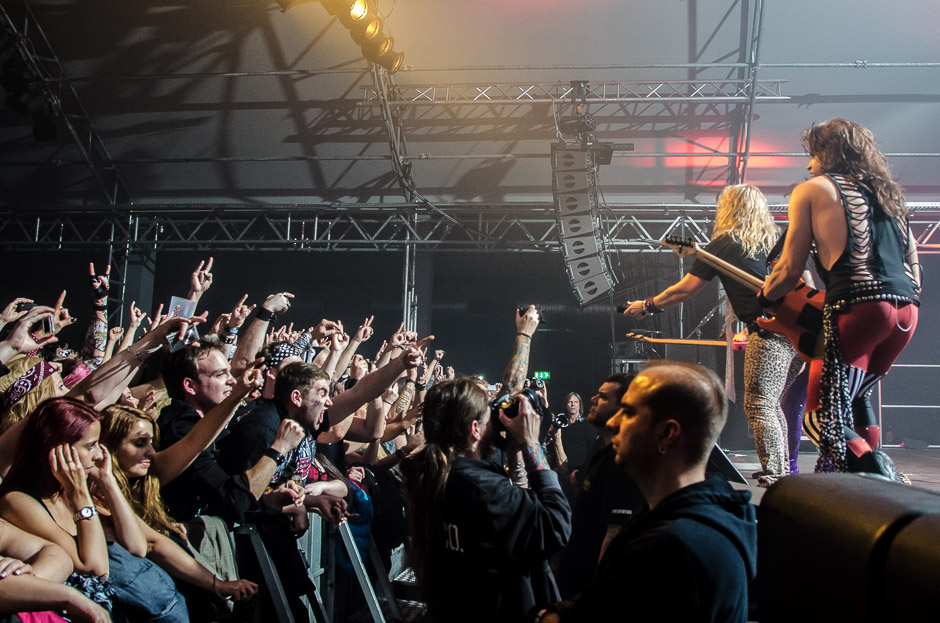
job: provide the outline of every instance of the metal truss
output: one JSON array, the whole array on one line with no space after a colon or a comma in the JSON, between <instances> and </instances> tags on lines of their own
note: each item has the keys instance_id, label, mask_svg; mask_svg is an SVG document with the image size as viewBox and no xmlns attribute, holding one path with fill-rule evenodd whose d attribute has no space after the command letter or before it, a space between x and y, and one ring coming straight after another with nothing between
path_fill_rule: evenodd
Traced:
<instances>
[{"instance_id":1,"label":"metal truss","mask_svg":"<svg viewBox=\"0 0 940 623\"><path fill-rule=\"evenodd\" d=\"M44 33L38 24L30 6L25 2L4 2L0 7L0 20L2 27L12 34L17 50L40 89L43 98L52 109L55 115L63 120L83 161L91 171L106 201L111 204L122 204L131 202L131 195L113 164L107 148L95 129L76 92L66 77L61 64Z\"/></svg>"},{"instance_id":2,"label":"metal truss","mask_svg":"<svg viewBox=\"0 0 940 623\"><path fill-rule=\"evenodd\" d=\"M129 252L230 250L235 251L287 250L300 251L398 251L410 248L417 251L560 252L557 221L553 203L515 204L457 204L429 206L421 203L379 206L366 204L253 206L105 206L65 210L0 210L0 250L43 251L62 249L96 249L117 244ZM715 205L677 204L601 206L600 225L613 253L657 253L665 251L658 242L664 235L677 235L703 242L710 237ZM940 203L910 203L911 225L921 253L940 255ZM773 205L771 210L784 220L787 206Z\"/></svg>"},{"instance_id":3,"label":"metal truss","mask_svg":"<svg viewBox=\"0 0 940 623\"><path fill-rule=\"evenodd\" d=\"M783 80L750 80L725 79L721 80L611 81L585 83L584 94L587 103L651 102L715 102L738 103L757 101L784 101L790 98L782 94ZM396 87L389 102L390 106L483 104L565 103L569 101L575 90L570 83L530 83L486 84L404 85ZM376 88L364 88L362 105L382 106L382 94Z\"/></svg>"}]
</instances>

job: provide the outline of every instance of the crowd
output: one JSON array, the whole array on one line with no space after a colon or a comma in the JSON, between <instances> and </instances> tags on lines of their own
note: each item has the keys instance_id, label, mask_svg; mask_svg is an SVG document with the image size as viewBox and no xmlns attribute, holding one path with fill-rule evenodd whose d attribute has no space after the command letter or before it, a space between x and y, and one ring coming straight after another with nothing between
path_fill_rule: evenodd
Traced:
<instances>
[{"instance_id":1,"label":"crowd","mask_svg":"<svg viewBox=\"0 0 940 623\"><path fill-rule=\"evenodd\" d=\"M314 588L296 538L308 530L311 512L333 524L348 523L364 555L372 535L382 556L403 543L433 621L595 621L630 614L640 620L745 621L756 567L757 526L749 495L704 472L728 413L723 386L714 373L698 365L668 361L652 362L636 375L615 374L603 379L586 406L577 392L564 396L564 412L552 416L545 383L528 377L530 349L541 319L534 305L513 311L515 337L501 381L458 375L429 337L399 328L377 348L363 347L374 335L372 316L348 334L340 321L321 320L302 330L279 322L295 295L278 291L251 305L246 295L210 323L198 303L213 283L212 258L194 269L187 298L149 317L131 304L128 327L108 327L109 273L89 265L90 321L81 348L59 342L58 333L76 321L65 304L65 291L51 307L16 297L0 312L0 608L8 621L113 621L154 622L273 620L273 607L255 561L233 542L233 529L253 525L273 561L294 620L307 621L305 598ZM874 378L886 372L916 323L916 287L897 277L881 300L869 281L859 301L848 288L826 314L827 366L850 364L822 376L823 402L810 419L823 437L823 457L831 469L884 472L869 432L852 433L852 414ZM788 468L787 425L778 402L798 369L792 345L754 329L748 347L752 421L763 427L761 459L769 484ZM857 314L895 311L886 339L890 352L876 358L876 366L839 350L838 334L855 330L837 314L848 300ZM794 213L781 261L758 298L735 295L732 304L750 323L805 263L805 217ZM669 290L627 308L640 317L694 294L714 273L694 265L689 277ZM762 263L773 224L762 224L755 244L735 234L728 246L739 256ZM873 233L897 264L917 259L882 220ZM748 187L732 187L721 197L731 213L761 203ZM854 253L844 266L827 266L827 279L862 272L870 266ZM839 176L837 189L854 202L877 200ZM813 166L824 174L824 150L810 137ZM714 232L716 242L741 230L732 218ZM770 383L758 361L777 360Z\"/></svg>"}]
</instances>

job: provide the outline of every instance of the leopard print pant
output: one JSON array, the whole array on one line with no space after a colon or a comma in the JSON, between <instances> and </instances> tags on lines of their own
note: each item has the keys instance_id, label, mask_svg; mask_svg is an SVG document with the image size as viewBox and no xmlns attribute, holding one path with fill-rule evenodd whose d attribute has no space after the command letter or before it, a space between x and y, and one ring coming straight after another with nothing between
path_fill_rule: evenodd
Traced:
<instances>
[{"instance_id":1,"label":"leopard print pant","mask_svg":"<svg viewBox=\"0 0 940 623\"><path fill-rule=\"evenodd\" d=\"M754 435L756 448L762 469L771 481L775 478L789 473L789 462L786 419L780 403L782 395L798 376L803 363L788 339L778 334L762 331L749 333L745 354L744 377L745 386L744 401L744 410Z\"/></svg>"}]
</instances>

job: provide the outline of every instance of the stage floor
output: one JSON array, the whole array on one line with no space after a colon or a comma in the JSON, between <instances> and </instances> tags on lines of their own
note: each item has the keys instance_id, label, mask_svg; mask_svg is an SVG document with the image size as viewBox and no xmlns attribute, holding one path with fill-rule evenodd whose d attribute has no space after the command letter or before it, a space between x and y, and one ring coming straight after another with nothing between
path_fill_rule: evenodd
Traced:
<instances>
[{"instance_id":1,"label":"stage floor","mask_svg":"<svg viewBox=\"0 0 940 623\"><path fill-rule=\"evenodd\" d=\"M892 458L898 469L910 478L914 486L940 493L940 448L914 449L899 447L885 447L884 451ZM727 456L748 482L748 489L752 491L754 496L752 501L757 505L765 489L757 487L757 481L750 476L761 468L755 451L728 451ZM811 474L818 454L814 451L801 451L797 462L802 473Z\"/></svg>"}]
</instances>

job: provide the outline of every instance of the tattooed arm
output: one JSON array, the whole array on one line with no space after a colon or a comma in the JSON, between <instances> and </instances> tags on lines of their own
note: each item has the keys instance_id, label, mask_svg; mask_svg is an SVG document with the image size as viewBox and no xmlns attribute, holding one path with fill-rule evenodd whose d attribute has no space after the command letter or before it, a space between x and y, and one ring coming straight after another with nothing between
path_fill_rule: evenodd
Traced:
<instances>
[{"instance_id":1,"label":"tattooed arm","mask_svg":"<svg viewBox=\"0 0 940 623\"><path fill-rule=\"evenodd\" d=\"M534 305L530 305L524 312L517 312L516 321L517 334L515 338L514 353L503 375L502 384L504 390L514 392L522 389L527 372L532 337L539 323L539 314Z\"/></svg>"}]
</instances>

